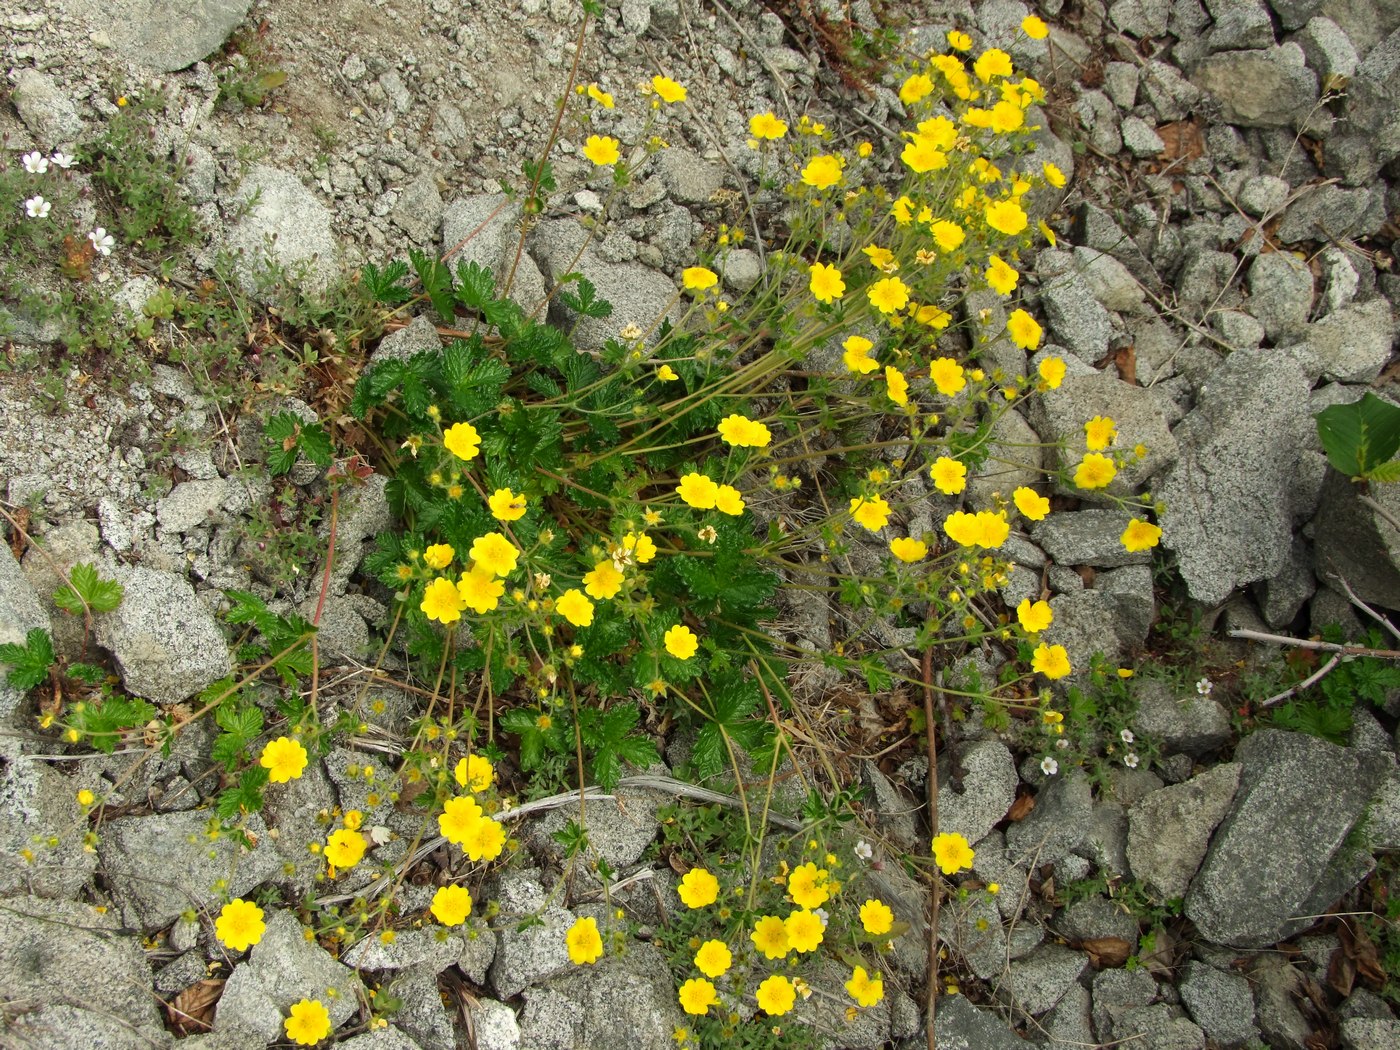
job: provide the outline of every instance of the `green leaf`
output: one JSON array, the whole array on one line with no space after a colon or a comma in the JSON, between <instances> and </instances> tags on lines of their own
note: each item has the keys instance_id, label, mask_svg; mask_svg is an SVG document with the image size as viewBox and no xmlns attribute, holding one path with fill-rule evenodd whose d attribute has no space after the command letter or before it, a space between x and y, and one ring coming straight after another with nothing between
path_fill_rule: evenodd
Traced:
<instances>
[{"instance_id":1,"label":"green leaf","mask_svg":"<svg viewBox=\"0 0 1400 1050\"><path fill-rule=\"evenodd\" d=\"M319 466L328 466L332 460L332 445L329 435L319 423L306 423L291 412L281 412L270 417L265 424L265 434L269 443L268 467L272 474L279 475L288 472L294 464L299 452L306 455L309 460Z\"/></svg>"},{"instance_id":2,"label":"green leaf","mask_svg":"<svg viewBox=\"0 0 1400 1050\"><path fill-rule=\"evenodd\" d=\"M424 253L416 249L410 249L410 259L433 306L445 323L452 324L455 319L454 297L451 274L447 267L435 256Z\"/></svg>"},{"instance_id":3,"label":"green leaf","mask_svg":"<svg viewBox=\"0 0 1400 1050\"><path fill-rule=\"evenodd\" d=\"M481 310L495 298L495 283L492 271L473 261L469 263L459 262L456 273L458 285L455 294L457 301L468 309Z\"/></svg>"},{"instance_id":4,"label":"green leaf","mask_svg":"<svg viewBox=\"0 0 1400 1050\"><path fill-rule=\"evenodd\" d=\"M54 601L58 607L74 614L82 614L87 607L94 613L109 612L118 607L124 594L122 586L115 581L102 579L93 564L83 563L74 567L70 575L70 583L64 585L55 592Z\"/></svg>"},{"instance_id":5,"label":"green leaf","mask_svg":"<svg viewBox=\"0 0 1400 1050\"><path fill-rule=\"evenodd\" d=\"M1368 392L1360 401L1350 404L1334 405L1317 414L1316 420L1319 436L1330 462L1339 471L1353 478L1363 476L1390 460L1400 448L1400 408L1385 401Z\"/></svg>"},{"instance_id":6,"label":"green leaf","mask_svg":"<svg viewBox=\"0 0 1400 1050\"><path fill-rule=\"evenodd\" d=\"M389 305L397 305L409 301L413 295L412 291L398 283L409 273L409 266L401 260L396 260L389 263L382 271L371 262L362 267L361 276L362 282L371 296L377 301Z\"/></svg>"},{"instance_id":7,"label":"green leaf","mask_svg":"<svg viewBox=\"0 0 1400 1050\"><path fill-rule=\"evenodd\" d=\"M577 297L563 288L559 293L559 299L566 307L584 316L597 319L607 318L612 312L611 302L597 298L596 288L587 278L575 273L565 276L565 281L576 277L579 291Z\"/></svg>"},{"instance_id":8,"label":"green leaf","mask_svg":"<svg viewBox=\"0 0 1400 1050\"><path fill-rule=\"evenodd\" d=\"M240 774L237 784L222 791L218 797L217 812L222 820L231 821L246 813L257 812L262 808L263 800L262 789L268 783L269 771L258 764L243 770Z\"/></svg>"},{"instance_id":9,"label":"green leaf","mask_svg":"<svg viewBox=\"0 0 1400 1050\"><path fill-rule=\"evenodd\" d=\"M41 628L34 628L27 633L25 646L12 643L0 644L0 663L8 664L11 668L6 679L10 686L20 690L27 690L37 686L47 679L49 669L56 660L50 636Z\"/></svg>"},{"instance_id":10,"label":"green leaf","mask_svg":"<svg viewBox=\"0 0 1400 1050\"><path fill-rule=\"evenodd\" d=\"M243 758L244 749L261 734L264 722L263 712L255 706L238 707L231 698L216 709L215 720L223 732L216 737L211 753L213 760L222 764L231 772Z\"/></svg>"},{"instance_id":11,"label":"green leaf","mask_svg":"<svg viewBox=\"0 0 1400 1050\"><path fill-rule=\"evenodd\" d=\"M69 709L72 727L89 738L92 746L103 753L111 754L124 731L144 725L155 716L155 708L146 701L119 695L113 695L100 700L87 701L80 705L76 704Z\"/></svg>"},{"instance_id":12,"label":"green leaf","mask_svg":"<svg viewBox=\"0 0 1400 1050\"><path fill-rule=\"evenodd\" d=\"M1364 476L1367 481L1377 483L1392 483L1400 481L1400 460L1389 460L1366 471Z\"/></svg>"},{"instance_id":13,"label":"green leaf","mask_svg":"<svg viewBox=\"0 0 1400 1050\"><path fill-rule=\"evenodd\" d=\"M505 713L500 719L501 727L504 731L512 733L520 738L520 752L522 769L532 770L538 767L543 758L544 746L544 733L539 726L537 720L539 716L526 709L516 708Z\"/></svg>"}]
</instances>

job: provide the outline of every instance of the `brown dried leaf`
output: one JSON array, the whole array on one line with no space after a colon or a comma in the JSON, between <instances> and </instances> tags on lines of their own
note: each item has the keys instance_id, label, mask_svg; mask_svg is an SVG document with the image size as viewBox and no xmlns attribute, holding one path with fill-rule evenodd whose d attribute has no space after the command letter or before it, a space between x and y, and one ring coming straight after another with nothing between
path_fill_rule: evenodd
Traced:
<instances>
[{"instance_id":1,"label":"brown dried leaf","mask_svg":"<svg viewBox=\"0 0 1400 1050\"><path fill-rule=\"evenodd\" d=\"M17 561L21 559L26 549L26 535L31 519L31 511L27 508L21 507L15 509L12 514L15 527L12 531L9 540L11 552Z\"/></svg>"},{"instance_id":2,"label":"brown dried leaf","mask_svg":"<svg viewBox=\"0 0 1400 1050\"><path fill-rule=\"evenodd\" d=\"M1077 947L1088 954L1094 969L1115 968L1124 966L1133 949L1131 943L1119 937L1089 938L1078 943Z\"/></svg>"},{"instance_id":3,"label":"brown dried leaf","mask_svg":"<svg viewBox=\"0 0 1400 1050\"><path fill-rule=\"evenodd\" d=\"M1160 157L1168 161L1187 161L1202 157L1205 153L1203 137L1198 123L1194 120L1184 120L1165 124L1154 129L1165 145Z\"/></svg>"},{"instance_id":4,"label":"brown dried leaf","mask_svg":"<svg viewBox=\"0 0 1400 1050\"><path fill-rule=\"evenodd\" d=\"M1033 810L1035 806L1035 796L1025 792L1017 797L1006 814L1006 819L1012 822L1018 822L1025 819Z\"/></svg>"},{"instance_id":5,"label":"brown dried leaf","mask_svg":"<svg viewBox=\"0 0 1400 1050\"><path fill-rule=\"evenodd\" d=\"M1337 933L1342 946L1342 952L1354 966L1356 974L1374 988L1384 987L1386 980L1386 974L1380 963L1376 947L1364 931L1347 921L1341 921L1337 927Z\"/></svg>"},{"instance_id":6,"label":"brown dried leaf","mask_svg":"<svg viewBox=\"0 0 1400 1050\"><path fill-rule=\"evenodd\" d=\"M1334 951L1330 958L1326 978L1327 986L1337 993L1342 999L1348 997L1352 992L1357 974L1356 965L1352 958L1344 951Z\"/></svg>"},{"instance_id":7,"label":"brown dried leaf","mask_svg":"<svg viewBox=\"0 0 1400 1050\"><path fill-rule=\"evenodd\" d=\"M1113 362L1122 381L1134 386L1138 385L1136 370L1136 353L1135 346L1129 345L1116 351L1113 356Z\"/></svg>"},{"instance_id":8,"label":"brown dried leaf","mask_svg":"<svg viewBox=\"0 0 1400 1050\"><path fill-rule=\"evenodd\" d=\"M166 1007L171 1025L182 1035L211 1031L216 1005L221 995L226 981L222 979L205 979L180 991Z\"/></svg>"}]
</instances>

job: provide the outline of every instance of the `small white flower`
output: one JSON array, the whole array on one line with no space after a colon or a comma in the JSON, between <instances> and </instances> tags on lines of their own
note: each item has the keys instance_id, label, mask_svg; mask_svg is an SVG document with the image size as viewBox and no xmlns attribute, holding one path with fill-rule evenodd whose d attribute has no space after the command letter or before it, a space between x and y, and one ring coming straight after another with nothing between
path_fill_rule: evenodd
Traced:
<instances>
[{"instance_id":1,"label":"small white flower","mask_svg":"<svg viewBox=\"0 0 1400 1050\"><path fill-rule=\"evenodd\" d=\"M115 242L114 237L102 227L98 227L89 234L88 238L97 252L104 256L110 255Z\"/></svg>"},{"instance_id":2,"label":"small white flower","mask_svg":"<svg viewBox=\"0 0 1400 1050\"><path fill-rule=\"evenodd\" d=\"M1057 750L1067 750L1069 747L1069 741L1065 738L1061 738L1056 741Z\"/></svg>"},{"instance_id":3,"label":"small white flower","mask_svg":"<svg viewBox=\"0 0 1400 1050\"><path fill-rule=\"evenodd\" d=\"M1124 729L1119 733L1121 741L1125 744L1130 744L1134 742L1135 738L1131 730L1127 729Z\"/></svg>"},{"instance_id":4,"label":"small white flower","mask_svg":"<svg viewBox=\"0 0 1400 1050\"><path fill-rule=\"evenodd\" d=\"M53 165L61 169L67 169L72 167L76 162L74 157L60 151L55 151L50 158Z\"/></svg>"},{"instance_id":5,"label":"small white flower","mask_svg":"<svg viewBox=\"0 0 1400 1050\"><path fill-rule=\"evenodd\" d=\"M1046 756L1040 764L1040 770L1047 776L1054 776L1058 771L1058 762L1052 757Z\"/></svg>"},{"instance_id":6,"label":"small white flower","mask_svg":"<svg viewBox=\"0 0 1400 1050\"><path fill-rule=\"evenodd\" d=\"M818 907L813 913L821 920L824 929L829 925L829 915L825 908Z\"/></svg>"},{"instance_id":7,"label":"small white flower","mask_svg":"<svg viewBox=\"0 0 1400 1050\"><path fill-rule=\"evenodd\" d=\"M1202 696L1207 696L1211 694L1214 685L1208 677L1202 677L1195 685L1197 693Z\"/></svg>"},{"instance_id":8,"label":"small white flower","mask_svg":"<svg viewBox=\"0 0 1400 1050\"><path fill-rule=\"evenodd\" d=\"M1139 764L1139 758L1137 754L1133 752L1129 752L1124 756L1123 760L1126 767L1131 768L1137 768Z\"/></svg>"},{"instance_id":9,"label":"small white flower","mask_svg":"<svg viewBox=\"0 0 1400 1050\"><path fill-rule=\"evenodd\" d=\"M33 151L24 155L21 159L24 169L31 174L42 174L47 171L49 164L49 159L37 151Z\"/></svg>"},{"instance_id":10,"label":"small white flower","mask_svg":"<svg viewBox=\"0 0 1400 1050\"><path fill-rule=\"evenodd\" d=\"M47 217L50 212L52 205L41 196L36 196L25 201L26 214L30 218L37 218L42 219Z\"/></svg>"},{"instance_id":11,"label":"small white flower","mask_svg":"<svg viewBox=\"0 0 1400 1050\"><path fill-rule=\"evenodd\" d=\"M854 853L860 860L870 860L873 855L873 850L870 844L864 840L859 840L854 848Z\"/></svg>"}]
</instances>

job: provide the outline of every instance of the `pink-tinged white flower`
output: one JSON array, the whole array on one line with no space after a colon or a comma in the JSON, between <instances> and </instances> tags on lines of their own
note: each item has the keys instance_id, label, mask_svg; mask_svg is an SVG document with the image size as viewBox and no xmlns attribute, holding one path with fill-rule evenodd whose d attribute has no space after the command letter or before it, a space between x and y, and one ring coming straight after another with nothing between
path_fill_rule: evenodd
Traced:
<instances>
[{"instance_id":1,"label":"pink-tinged white flower","mask_svg":"<svg viewBox=\"0 0 1400 1050\"><path fill-rule=\"evenodd\" d=\"M1139 756L1134 752L1128 752L1123 759L1125 766L1129 768L1137 768L1139 764Z\"/></svg>"},{"instance_id":2,"label":"pink-tinged white flower","mask_svg":"<svg viewBox=\"0 0 1400 1050\"><path fill-rule=\"evenodd\" d=\"M97 252L104 256L110 255L115 242L115 238L102 227L98 227L88 234L88 238Z\"/></svg>"},{"instance_id":3,"label":"pink-tinged white flower","mask_svg":"<svg viewBox=\"0 0 1400 1050\"><path fill-rule=\"evenodd\" d=\"M47 171L49 164L49 159L37 151L33 151L22 156L21 161L25 170L32 174L42 174Z\"/></svg>"},{"instance_id":4,"label":"pink-tinged white flower","mask_svg":"<svg viewBox=\"0 0 1400 1050\"><path fill-rule=\"evenodd\" d=\"M1058 750L1067 750L1070 745L1069 740L1063 737L1061 737L1056 740L1055 745Z\"/></svg>"},{"instance_id":5,"label":"pink-tinged white flower","mask_svg":"<svg viewBox=\"0 0 1400 1050\"><path fill-rule=\"evenodd\" d=\"M1208 677L1202 677L1195 685L1196 692L1200 695L1205 696L1210 695L1213 689L1213 684Z\"/></svg>"},{"instance_id":6,"label":"pink-tinged white flower","mask_svg":"<svg viewBox=\"0 0 1400 1050\"><path fill-rule=\"evenodd\" d=\"M51 210L52 204L40 196L36 196L25 201L25 205L26 213L29 218L35 218L42 219L47 217Z\"/></svg>"},{"instance_id":7,"label":"pink-tinged white flower","mask_svg":"<svg viewBox=\"0 0 1400 1050\"><path fill-rule=\"evenodd\" d=\"M862 860L867 861L871 859L873 855L873 849L869 843L864 840L859 840L854 848L854 852L855 856Z\"/></svg>"},{"instance_id":8,"label":"pink-tinged white flower","mask_svg":"<svg viewBox=\"0 0 1400 1050\"><path fill-rule=\"evenodd\" d=\"M52 155L50 159L53 165L61 169L67 169L73 167L76 162L76 158L61 151L55 151Z\"/></svg>"},{"instance_id":9,"label":"pink-tinged white flower","mask_svg":"<svg viewBox=\"0 0 1400 1050\"><path fill-rule=\"evenodd\" d=\"M1135 737L1130 729L1124 729L1119 733L1121 741L1125 744L1133 744Z\"/></svg>"},{"instance_id":10,"label":"pink-tinged white flower","mask_svg":"<svg viewBox=\"0 0 1400 1050\"><path fill-rule=\"evenodd\" d=\"M1040 764L1040 768L1043 774L1047 776L1054 776L1058 771L1058 762L1052 757L1046 756Z\"/></svg>"}]
</instances>

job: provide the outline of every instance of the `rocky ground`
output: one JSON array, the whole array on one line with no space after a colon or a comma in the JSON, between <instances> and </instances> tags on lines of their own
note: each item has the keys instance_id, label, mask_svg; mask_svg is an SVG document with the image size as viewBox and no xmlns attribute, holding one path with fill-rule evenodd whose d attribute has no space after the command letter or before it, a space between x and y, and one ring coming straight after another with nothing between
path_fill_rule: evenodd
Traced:
<instances>
[{"instance_id":1,"label":"rocky ground","mask_svg":"<svg viewBox=\"0 0 1400 1050\"><path fill-rule=\"evenodd\" d=\"M1038 255L1022 289L1071 371L1060 389L1001 421L996 438L1025 468L974 481L975 493L1037 480L1054 453L1021 445L1080 440L1083 419L1104 414L1151 450L1119 484L1160 497L1168 561L1209 627L1303 634L1333 622L1360 638L1364 603L1400 609L1400 494L1377 485L1378 511L1326 465L1312 414L1390 388L1400 277L1393 273L1394 162L1400 155L1400 5L1390 0L1047 0L1051 37L1012 50L1050 90L1044 149L1075 177L1047 215L1060 243ZM1272 728L1242 737L1220 694L1146 676L1132 685L1134 733L1158 749L1154 761L1094 783L974 724L960 732L961 788L940 786L940 825L976 845L975 877L1005 887L996 899L945 910L940 932L966 993L939 1001L938 1045L989 1050L1035 1045L1380 1049L1400 1045L1400 1023L1352 929L1324 913L1400 892L1393 856L1400 847L1399 703L1357 712L1346 746ZM358 808L387 835L379 859L396 860L415 835L392 806L369 803L363 767L392 778L392 759L363 740L335 750L275 802L251 852L208 836L209 740L185 737L170 755L72 756L36 730L36 713L17 690L0 686L0 1043L18 1047L173 1046L164 1002L209 988L212 1031L177 1040L188 1048L243 1048L276 1042L289 1003L329 991L335 1025L357 1016L366 979L403 1001L391 1026L342 1038L357 1050L668 1046L683 1019L660 952L644 943L585 972L569 964L560 932L599 903L556 894L558 812L522 818L523 853L491 881L502 918L486 936L437 939L421 928L332 957L287 910L272 913L262 944L230 966L208 920L221 878L235 895L274 883L289 901L323 892L305 847L321 810ZM307 265L310 287L328 287L343 267L454 246L496 211L499 187L546 138L582 16L567 0L233 0L174 6L140 0L42 0L0 15L9 96L0 123L10 153L73 148L92 136L124 94L164 88L163 146L186 159L185 191L211 235L202 253L173 261L176 274L195 281L220 247ZM129 691L160 705L180 705L231 670L230 642L216 618L225 588L252 589L310 616L312 585L258 558L273 483L258 475L257 404L223 404L178 364L162 362L137 383L69 374L63 412L29 372L0 369L0 481L8 509L27 508L37 545L0 546L0 643L49 627L61 652L80 653L85 638L51 606L56 567L94 560L126 586L125 600L96 629ZM877 135L901 113L893 77L855 88L799 12L878 29L868 4L612 0L583 45L581 75L622 97L659 70L687 83L694 106L666 126L668 140L579 263L622 322L655 318L717 223L742 221L741 185L753 175L746 116L763 110L830 121L845 144ZM1013 539L1009 606L1049 585L1056 621L1049 634L1082 668L1097 651L1113 665L1134 663L1162 609L1150 557L1123 553L1124 512L1087 503ZM321 651L351 673L388 613L354 572L370 540L391 518L377 478L342 510ZM675 876L642 860L668 789L651 780L592 807L594 843L627 885L613 899L655 923ZM601 204L591 169L567 130L555 164L559 187L522 263L522 297L564 272ZM822 1033L828 1047L922 1046L923 952L896 952L885 1005ZM881 10L912 54L940 44L949 27L1004 45L1029 9L1018 0L928 2ZM918 849L926 763L860 768L890 842ZM221 81L240 67L287 73L262 105L216 104ZM84 849L73 793L100 788L125 815L103 821L95 850ZM116 252L99 275L137 305L157 287L148 269ZM467 246L465 256L499 268L516 236L508 209ZM1128 883L1182 907L1163 922L1129 910L1113 888ZM889 894L916 932L924 923L923 893L891 868ZM817 650L832 646L826 617L791 609L795 635ZM380 356L437 344L423 318L385 339ZM413 713L409 695L385 688L380 721L389 736ZM45 331L13 314L9 357L43 346ZM619 106L609 129L625 142L641 134L640 110ZM1068 902L1052 888L1097 879L1104 889ZM428 887L401 886L404 914L426 908ZM19 855L38 836L59 841L36 866ZM1224 673L1249 650L1215 650ZM312 500L320 476L292 477ZM1015 375L1037 361L997 361Z\"/></svg>"}]
</instances>

